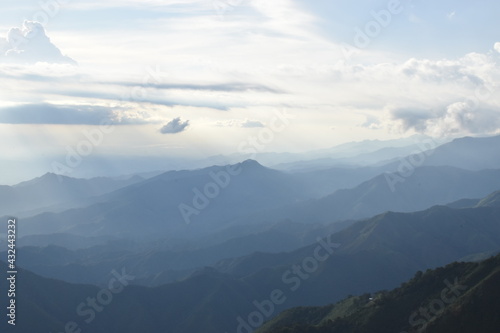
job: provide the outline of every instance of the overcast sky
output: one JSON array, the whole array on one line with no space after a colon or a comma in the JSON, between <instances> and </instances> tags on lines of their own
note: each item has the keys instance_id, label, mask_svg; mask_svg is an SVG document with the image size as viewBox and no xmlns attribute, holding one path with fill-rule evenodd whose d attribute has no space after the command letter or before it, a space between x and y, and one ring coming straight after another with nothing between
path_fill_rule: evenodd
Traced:
<instances>
[{"instance_id":1,"label":"overcast sky","mask_svg":"<svg viewBox=\"0 0 500 333\"><path fill-rule=\"evenodd\" d=\"M102 0L19 0L0 3L0 157L5 171L0 183L11 183L51 169L55 160L64 163L68 148L90 150L89 156L201 157L236 152L247 139L271 128L274 135L259 148L265 151L301 151L329 147L343 142L404 137L417 133L445 137L500 134L498 82L500 78L500 2L492 0L400 0ZM278 130L273 129L277 112L288 117ZM81 143L89 140L84 133L94 133L92 148Z\"/></svg>"}]
</instances>

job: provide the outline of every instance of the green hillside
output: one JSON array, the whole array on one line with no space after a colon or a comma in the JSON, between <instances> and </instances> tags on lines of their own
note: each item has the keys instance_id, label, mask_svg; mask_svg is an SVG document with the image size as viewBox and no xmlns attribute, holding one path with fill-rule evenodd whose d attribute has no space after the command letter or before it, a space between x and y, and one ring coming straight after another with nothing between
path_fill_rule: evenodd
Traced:
<instances>
[{"instance_id":1,"label":"green hillside","mask_svg":"<svg viewBox=\"0 0 500 333\"><path fill-rule=\"evenodd\" d=\"M498 332L500 323L500 255L478 263L454 263L442 268L417 273L410 281L391 291L350 297L333 305L321 307L307 307L291 309L282 313L259 329L257 333L350 333L425 332L429 333L468 332Z\"/></svg>"}]
</instances>

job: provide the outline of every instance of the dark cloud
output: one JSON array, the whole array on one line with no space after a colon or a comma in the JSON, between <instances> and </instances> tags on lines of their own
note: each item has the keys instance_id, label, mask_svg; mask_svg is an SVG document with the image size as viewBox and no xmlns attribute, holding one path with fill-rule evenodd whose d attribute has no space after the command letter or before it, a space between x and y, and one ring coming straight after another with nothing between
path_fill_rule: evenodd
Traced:
<instances>
[{"instance_id":1,"label":"dark cloud","mask_svg":"<svg viewBox=\"0 0 500 333\"><path fill-rule=\"evenodd\" d=\"M7 38L0 41L0 49L2 52L2 56L0 56L0 61L7 62L22 63L26 63L30 64L38 62L69 64L77 64L74 60L66 56L54 45L46 34L44 27L39 22L31 21L24 21L22 28L11 28L7 34Z\"/></svg>"},{"instance_id":2,"label":"dark cloud","mask_svg":"<svg viewBox=\"0 0 500 333\"><path fill-rule=\"evenodd\" d=\"M77 124L88 125L98 125L105 121L108 124L122 125L131 124L143 124L147 122L139 118L131 118L121 115L120 110L106 107L82 105L70 106L62 106L47 104L28 104L16 106L0 108L0 123L9 124L58 124L73 125Z\"/></svg>"},{"instance_id":3,"label":"dark cloud","mask_svg":"<svg viewBox=\"0 0 500 333\"><path fill-rule=\"evenodd\" d=\"M166 82L169 76L158 67L154 68L147 68L146 70L148 74L142 81L141 83L133 82L115 81L104 83L105 84L109 84L132 87L139 86L163 90L170 90L174 89L185 90L216 91L232 92L251 91L278 93L282 93L282 91L260 84L245 82L234 82L212 83L180 83Z\"/></svg>"},{"instance_id":4,"label":"dark cloud","mask_svg":"<svg viewBox=\"0 0 500 333\"><path fill-rule=\"evenodd\" d=\"M157 105L170 107L179 106L206 108L210 108L215 110L226 111L234 105L228 105L216 100L205 100L197 101L193 100L189 101L178 101L154 97L152 98L146 96L143 98L138 98L125 94L120 95L115 93L110 93L94 90L72 90L56 91L49 89L43 89L38 92L44 93L57 94L67 97L69 96L74 97L97 98L112 101L143 103L147 103ZM239 104L234 106L242 107Z\"/></svg>"},{"instance_id":5,"label":"dark cloud","mask_svg":"<svg viewBox=\"0 0 500 333\"><path fill-rule=\"evenodd\" d=\"M183 132L189 125L189 120L184 121L181 121L180 117L177 117L172 120L165 125L159 131L163 134L173 134Z\"/></svg>"},{"instance_id":6,"label":"dark cloud","mask_svg":"<svg viewBox=\"0 0 500 333\"><path fill-rule=\"evenodd\" d=\"M152 83L142 84L127 82L113 82L110 84L114 84L133 87L134 86L143 86L147 88L152 88L162 90L175 90L173 89L183 90L215 91L232 92L236 92L255 91L260 92L279 93L283 92L263 85L247 83L243 83L233 82L218 84L187 84L165 83Z\"/></svg>"},{"instance_id":7,"label":"dark cloud","mask_svg":"<svg viewBox=\"0 0 500 333\"><path fill-rule=\"evenodd\" d=\"M420 132L425 131L427 124L426 124L428 120L436 117L436 115L431 111L423 109L413 108L398 108L390 111L393 120L399 120L402 125L402 129L405 131L412 129L414 129Z\"/></svg>"}]
</instances>

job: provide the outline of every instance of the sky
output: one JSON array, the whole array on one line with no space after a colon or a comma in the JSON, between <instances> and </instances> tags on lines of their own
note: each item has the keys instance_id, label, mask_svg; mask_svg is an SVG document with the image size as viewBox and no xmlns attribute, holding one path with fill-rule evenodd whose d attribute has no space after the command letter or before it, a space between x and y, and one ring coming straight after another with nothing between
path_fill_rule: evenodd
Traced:
<instances>
[{"instance_id":1,"label":"sky","mask_svg":"<svg viewBox=\"0 0 500 333\"><path fill-rule=\"evenodd\" d=\"M180 161L203 159L210 156L243 152L251 143L261 152L299 152L325 148L351 141L397 139L418 133L443 138L500 134L500 96L497 91L500 77L500 2L491 0L468 1L392 0L272 0L20 0L0 2L0 161L2 172L0 184L10 184L51 171L71 176L94 176L101 170L117 168L116 172L185 166Z\"/></svg>"}]
</instances>

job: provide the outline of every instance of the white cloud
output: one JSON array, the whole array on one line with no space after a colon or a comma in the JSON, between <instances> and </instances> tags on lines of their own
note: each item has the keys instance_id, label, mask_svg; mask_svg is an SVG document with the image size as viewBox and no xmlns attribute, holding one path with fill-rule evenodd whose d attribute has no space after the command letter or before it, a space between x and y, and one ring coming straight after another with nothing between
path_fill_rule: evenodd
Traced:
<instances>
[{"instance_id":1,"label":"white cloud","mask_svg":"<svg viewBox=\"0 0 500 333\"><path fill-rule=\"evenodd\" d=\"M457 102L450 105L446 108L446 113L440 119L429 121L429 127L431 131L438 132L442 135L452 135L456 133L461 135L466 134L471 134L494 133L500 129L500 111L498 110L479 108L469 102Z\"/></svg>"},{"instance_id":2,"label":"white cloud","mask_svg":"<svg viewBox=\"0 0 500 333\"><path fill-rule=\"evenodd\" d=\"M494 49L499 53L500 53L500 42L496 42L494 45Z\"/></svg>"},{"instance_id":3,"label":"white cloud","mask_svg":"<svg viewBox=\"0 0 500 333\"><path fill-rule=\"evenodd\" d=\"M180 117L177 117L172 120L165 125L160 129L160 133L165 134L174 134L179 133L185 131L188 126L189 126L189 120L183 121L182 121Z\"/></svg>"},{"instance_id":4,"label":"white cloud","mask_svg":"<svg viewBox=\"0 0 500 333\"><path fill-rule=\"evenodd\" d=\"M396 109L390 111L392 121L399 123L402 132L412 131L440 137L470 135L487 133L494 134L500 130L500 109L492 109L485 105L481 105L476 101L470 99L452 103L440 110L418 109Z\"/></svg>"},{"instance_id":5,"label":"white cloud","mask_svg":"<svg viewBox=\"0 0 500 333\"><path fill-rule=\"evenodd\" d=\"M0 61L31 64L39 62L56 63L77 64L74 60L62 54L60 50L54 45L46 34L44 27L40 23L32 21L24 21L22 28L12 28L8 31L7 38L3 41L3 57L0 57ZM2 46L0 42L0 51Z\"/></svg>"}]
</instances>

